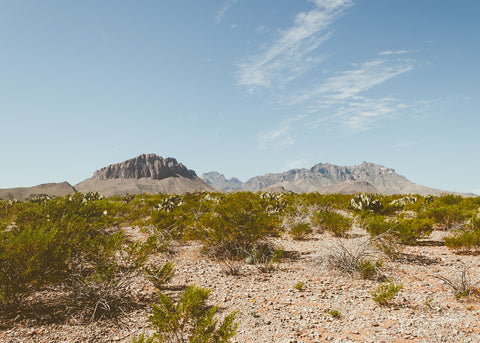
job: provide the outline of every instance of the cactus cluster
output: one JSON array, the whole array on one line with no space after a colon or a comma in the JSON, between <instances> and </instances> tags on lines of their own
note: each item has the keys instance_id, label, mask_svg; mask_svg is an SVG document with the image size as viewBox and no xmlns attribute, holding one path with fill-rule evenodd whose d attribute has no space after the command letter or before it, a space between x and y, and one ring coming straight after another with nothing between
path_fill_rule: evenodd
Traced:
<instances>
[{"instance_id":1,"label":"cactus cluster","mask_svg":"<svg viewBox=\"0 0 480 343\"><path fill-rule=\"evenodd\" d=\"M100 193L96 192L85 192L87 193L83 193L83 198L82 202L86 202L98 200L102 200L105 198Z\"/></svg>"},{"instance_id":2,"label":"cactus cluster","mask_svg":"<svg viewBox=\"0 0 480 343\"><path fill-rule=\"evenodd\" d=\"M376 213L378 213L383 207L379 200L374 199L374 197L372 194L362 193L363 194L358 194L356 195L351 199L350 206L353 210L360 211L368 211Z\"/></svg>"},{"instance_id":3,"label":"cactus cluster","mask_svg":"<svg viewBox=\"0 0 480 343\"><path fill-rule=\"evenodd\" d=\"M177 195L173 195L163 199L161 203L156 205L155 208L157 211L161 211L170 212L176 207L181 205L183 203L182 202L181 198Z\"/></svg>"},{"instance_id":4,"label":"cactus cluster","mask_svg":"<svg viewBox=\"0 0 480 343\"><path fill-rule=\"evenodd\" d=\"M31 196L30 197L28 200L29 202L34 203L44 203L54 198L46 194L35 194Z\"/></svg>"},{"instance_id":5,"label":"cactus cluster","mask_svg":"<svg viewBox=\"0 0 480 343\"><path fill-rule=\"evenodd\" d=\"M407 196L393 201L390 204L396 207L403 208L407 205L414 204L419 200L415 197L411 196Z\"/></svg>"},{"instance_id":6,"label":"cactus cluster","mask_svg":"<svg viewBox=\"0 0 480 343\"><path fill-rule=\"evenodd\" d=\"M266 192L260 194L260 198L269 202L269 203L266 208L266 212L270 214L275 214L280 212L285 208L287 204L285 200L282 195L282 194Z\"/></svg>"}]
</instances>

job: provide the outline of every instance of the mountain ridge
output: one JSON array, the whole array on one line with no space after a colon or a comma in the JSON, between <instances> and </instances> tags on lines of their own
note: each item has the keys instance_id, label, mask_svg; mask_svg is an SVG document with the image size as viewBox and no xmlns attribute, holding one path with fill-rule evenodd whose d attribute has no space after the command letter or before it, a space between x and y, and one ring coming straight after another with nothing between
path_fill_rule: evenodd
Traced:
<instances>
[{"instance_id":1,"label":"mountain ridge","mask_svg":"<svg viewBox=\"0 0 480 343\"><path fill-rule=\"evenodd\" d=\"M339 166L329 163L319 163L309 168L298 168L279 173L269 173L253 177L244 182L234 177L228 179L217 171L209 172L199 176L174 158L163 158L154 154L143 154L128 160L109 165L94 172L92 177L88 178L73 186L66 182L44 184L32 187L21 187L5 189L0 189L0 199L7 200L13 199L26 200L36 195L43 194L51 196L64 196L78 191L83 192L98 192L105 196L146 193L172 193L181 194L186 192L209 191L253 191L294 192L298 193L309 192L354 194L361 192L389 194L403 194L440 195L444 193L466 196L479 196L472 193L461 193L445 191L416 184L410 181L405 177L396 173L394 169L377 164L365 161L358 165L352 166Z\"/></svg>"},{"instance_id":2,"label":"mountain ridge","mask_svg":"<svg viewBox=\"0 0 480 343\"><path fill-rule=\"evenodd\" d=\"M242 184L241 190L256 192L269 188L282 187L286 190L298 193L309 192L331 193L336 192L347 194L352 194L362 192L366 192L388 194L410 194L433 195L440 195L444 193L455 194L466 196L476 196L472 193L460 193L452 192L436 189L413 183L404 176L396 173L394 169L386 167L382 165L364 161L361 164L352 166L339 166L328 163L320 163L316 164L310 168L298 168L279 173L269 173L253 177L249 179ZM204 174L201 177L214 188L217 188L214 180L208 179L208 175Z\"/></svg>"}]
</instances>

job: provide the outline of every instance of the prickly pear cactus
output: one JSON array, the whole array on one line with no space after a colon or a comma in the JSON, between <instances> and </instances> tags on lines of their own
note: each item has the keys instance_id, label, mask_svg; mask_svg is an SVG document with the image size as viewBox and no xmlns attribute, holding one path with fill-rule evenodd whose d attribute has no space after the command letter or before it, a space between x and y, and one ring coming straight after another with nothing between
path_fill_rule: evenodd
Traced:
<instances>
[{"instance_id":1,"label":"prickly pear cactus","mask_svg":"<svg viewBox=\"0 0 480 343\"><path fill-rule=\"evenodd\" d=\"M411 196L407 196L393 201L390 204L396 207L403 208L407 205L416 203L418 199L415 197Z\"/></svg>"},{"instance_id":2,"label":"prickly pear cactus","mask_svg":"<svg viewBox=\"0 0 480 343\"><path fill-rule=\"evenodd\" d=\"M168 212L172 211L175 207L179 206L183 203L182 202L180 197L176 195L172 195L162 200L162 203L159 204L154 208L158 211L163 211Z\"/></svg>"},{"instance_id":3,"label":"prickly pear cactus","mask_svg":"<svg viewBox=\"0 0 480 343\"><path fill-rule=\"evenodd\" d=\"M374 212L376 213L380 211L383 207L379 200L374 199L374 197L372 194L362 193L363 194L358 194L353 197L350 203L350 207L354 210L359 211L369 211Z\"/></svg>"}]
</instances>

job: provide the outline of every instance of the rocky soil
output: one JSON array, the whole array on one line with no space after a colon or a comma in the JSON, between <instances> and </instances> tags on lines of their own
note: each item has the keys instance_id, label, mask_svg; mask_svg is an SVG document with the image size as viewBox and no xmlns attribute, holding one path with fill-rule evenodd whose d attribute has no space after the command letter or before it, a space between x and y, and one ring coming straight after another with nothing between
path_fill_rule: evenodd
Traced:
<instances>
[{"instance_id":1,"label":"rocky soil","mask_svg":"<svg viewBox=\"0 0 480 343\"><path fill-rule=\"evenodd\" d=\"M384 260L383 273L397 282L403 282L403 288L389 306L380 306L372 300L371 291L377 287L378 281L361 279L358 275L350 275L328 268L324 261L339 241L326 234L317 234L307 241L294 241L287 237L277 239L275 243L286 251L285 258L272 271L262 272L256 265L238 264L240 275L226 275L227 265L202 255L200 243L174 244L171 252L157 257L158 262L175 261L176 275L162 292L175 298L187 285L193 284L211 289L210 303L219 305L221 316L238 309L237 320L240 324L233 342L458 342L480 342L480 299L475 297L456 300L453 289L435 276L443 276L455 281L462 268L466 265L472 283L480 280L480 259L474 255L457 255L442 245L442 237L446 232L434 232L433 236L418 246L406 247L397 261ZM23 314L2 316L0 324L0 342L130 342L144 330L149 333L147 316L149 312L148 301L154 301L155 291L151 285L140 276L128 282L133 299L138 299L139 306L124 308L125 313L114 319L106 319L94 322L80 321L74 315L50 321L40 320L41 314L27 316ZM357 228L351 238L341 240L342 245L353 247L365 244L366 233ZM294 286L299 282L304 282L303 290L297 290ZM338 311L341 317L335 318L330 314L332 310Z\"/></svg>"}]
</instances>

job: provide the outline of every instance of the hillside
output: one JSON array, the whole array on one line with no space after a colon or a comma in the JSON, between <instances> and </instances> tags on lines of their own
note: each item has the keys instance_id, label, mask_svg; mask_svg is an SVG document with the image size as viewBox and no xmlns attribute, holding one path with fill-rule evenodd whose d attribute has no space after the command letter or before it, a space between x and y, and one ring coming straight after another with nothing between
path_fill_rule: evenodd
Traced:
<instances>
[{"instance_id":1,"label":"hillside","mask_svg":"<svg viewBox=\"0 0 480 343\"><path fill-rule=\"evenodd\" d=\"M0 200L11 200L15 199L23 201L38 195L46 195L54 197L57 196L64 196L70 194L76 193L75 188L71 186L68 182L64 182L60 183L50 183L42 184L37 186L29 187L24 187L4 189L0 189Z\"/></svg>"}]
</instances>

